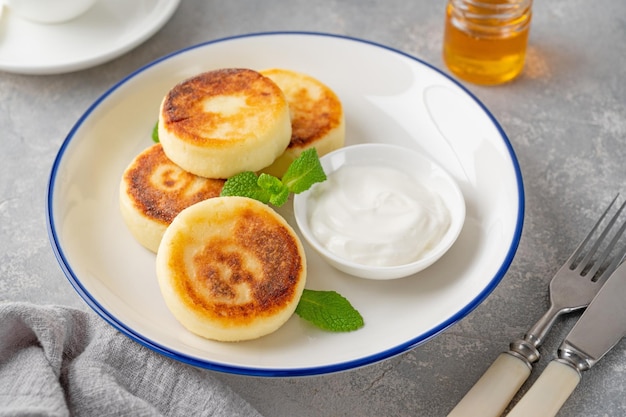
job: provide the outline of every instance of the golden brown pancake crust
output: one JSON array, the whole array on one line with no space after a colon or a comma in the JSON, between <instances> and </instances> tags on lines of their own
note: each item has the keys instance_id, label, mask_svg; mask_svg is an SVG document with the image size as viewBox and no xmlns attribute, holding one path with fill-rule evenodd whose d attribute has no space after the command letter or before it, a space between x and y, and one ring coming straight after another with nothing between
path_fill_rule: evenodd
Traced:
<instances>
[{"instance_id":1,"label":"golden brown pancake crust","mask_svg":"<svg viewBox=\"0 0 626 417\"><path fill-rule=\"evenodd\" d=\"M305 268L301 252L301 247L292 232L268 213L242 207L227 215L232 228L232 234L228 236L213 236L202 244L202 248L189 255L186 249L194 245L192 233L188 235L181 233L171 242L172 248L169 264L176 293L183 298L183 302L196 313L229 326L244 326L261 317L274 315L295 300L300 294L297 289Z\"/></svg>"},{"instance_id":2,"label":"golden brown pancake crust","mask_svg":"<svg viewBox=\"0 0 626 417\"><path fill-rule=\"evenodd\" d=\"M306 90L300 90L294 96L294 101L288 100L290 105L293 109L294 116L292 120L292 137L288 147L293 148L304 147L327 135L330 131L334 129L341 123L340 116L342 113L341 105L337 98L330 96L327 92L318 99L307 97L308 93Z\"/></svg>"},{"instance_id":3,"label":"golden brown pancake crust","mask_svg":"<svg viewBox=\"0 0 626 417\"><path fill-rule=\"evenodd\" d=\"M306 75L279 69L268 69L260 72L271 78L274 74L280 87L284 87L284 92L291 110L292 136L288 148L306 148L321 138L325 137L328 133L342 124L343 120L342 104L334 92L329 87L319 88L319 96L312 96L310 91L304 83L301 88L294 88L296 77L300 77L309 84L324 86L320 82ZM284 72L291 74L292 82L284 86L278 81Z\"/></svg>"},{"instance_id":4,"label":"golden brown pancake crust","mask_svg":"<svg viewBox=\"0 0 626 417\"><path fill-rule=\"evenodd\" d=\"M177 214L185 208L197 202L219 196L223 187L225 180L203 178L186 172L167 158L160 144L155 144L140 154L124 173L124 180L127 185L127 193L136 209L148 217L163 224L169 224Z\"/></svg>"},{"instance_id":5,"label":"golden brown pancake crust","mask_svg":"<svg viewBox=\"0 0 626 417\"><path fill-rule=\"evenodd\" d=\"M275 107L283 97L282 91L270 80L255 71L249 69L227 68L203 73L182 82L171 89L164 99L162 110L162 122L167 126L167 130L181 140L200 145L210 143L213 147L224 143L223 139L234 140L247 139L231 135L246 131L245 124L247 116L246 112L257 112L259 108L268 107ZM246 104L249 109L243 108L233 114L218 112L207 112L204 106L207 98L222 96L240 96L245 99ZM226 122L230 127L230 131L224 131L220 129Z\"/></svg>"}]
</instances>

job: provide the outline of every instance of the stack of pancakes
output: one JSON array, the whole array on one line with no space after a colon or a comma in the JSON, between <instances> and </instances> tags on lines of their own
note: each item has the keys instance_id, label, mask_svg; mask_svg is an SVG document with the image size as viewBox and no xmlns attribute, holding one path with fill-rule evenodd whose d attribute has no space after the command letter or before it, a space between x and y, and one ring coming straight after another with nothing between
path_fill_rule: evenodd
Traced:
<instances>
[{"instance_id":1,"label":"stack of pancakes","mask_svg":"<svg viewBox=\"0 0 626 417\"><path fill-rule=\"evenodd\" d=\"M140 153L125 170L120 184L120 205L123 219L138 242L157 254L157 277L167 306L181 323L192 332L211 339L229 341L253 339L275 331L291 316L301 296L306 278L306 262L302 245L294 231L281 216L264 204L244 197L219 197L223 184L227 178L244 171L264 171L281 178L291 162L305 149L315 146L320 156L344 145L345 131L344 115L340 101L331 89L312 77L289 70L273 69L259 72L248 69L221 69L200 74L176 85L165 96L160 107L158 130L160 142Z\"/></svg>"}]
</instances>

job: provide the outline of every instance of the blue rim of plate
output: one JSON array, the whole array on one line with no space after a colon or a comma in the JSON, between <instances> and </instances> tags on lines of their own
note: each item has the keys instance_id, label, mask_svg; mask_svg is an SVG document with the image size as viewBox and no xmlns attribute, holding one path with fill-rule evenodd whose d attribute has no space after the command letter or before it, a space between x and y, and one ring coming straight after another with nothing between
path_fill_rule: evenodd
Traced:
<instances>
[{"instance_id":1,"label":"blue rim of plate","mask_svg":"<svg viewBox=\"0 0 626 417\"><path fill-rule=\"evenodd\" d=\"M460 83L439 69L418 58L394 48L371 41L349 36L319 32L293 31L275 31L273 32L258 32L221 38L197 44L166 55L136 70L112 86L91 105L71 129L61 146L54 161L49 179L46 204L48 233L55 256L70 283L87 304L103 319L123 334L140 344L165 356L196 367L234 374L265 377L292 377L328 374L357 368L376 363L403 353L431 339L462 319L475 309L498 285L507 271L516 253L521 237L525 209L524 190L520 166L512 146L506 134L498 122L485 105ZM202 360L171 350L154 341L150 340L128 327L108 311L84 288L67 259L59 242L53 215L53 197L57 172L66 150L76 131L95 108L107 97L129 80L151 67L187 51L213 44L242 38L276 36L292 35L336 38L365 44L390 51L411 59L435 71L453 82L467 94L484 111L498 131L509 153L516 176L519 206L514 236L503 262L487 286L469 303L447 320L430 330L390 349L365 357L330 365L301 368L276 369L247 367L228 365Z\"/></svg>"}]
</instances>

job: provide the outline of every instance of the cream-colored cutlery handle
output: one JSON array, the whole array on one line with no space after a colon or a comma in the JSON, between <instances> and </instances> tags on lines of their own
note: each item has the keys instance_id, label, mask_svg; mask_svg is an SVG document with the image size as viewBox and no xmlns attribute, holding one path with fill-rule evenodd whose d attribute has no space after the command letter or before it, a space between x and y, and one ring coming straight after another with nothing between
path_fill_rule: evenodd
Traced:
<instances>
[{"instance_id":1,"label":"cream-colored cutlery handle","mask_svg":"<svg viewBox=\"0 0 626 417\"><path fill-rule=\"evenodd\" d=\"M531 370L530 366L522 359L507 353L502 353L498 357L466 395L448 415L448 417L466 417L470 416L491 417L496 417L500 416L513 397L525 381L529 377Z\"/></svg>"},{"instance_id":2,"label":"cream-colored cutlery handle","mask_svg":"<svg viewBox=\"0 0 626 417\"><path fill-rule=\"evenodd\" d=\"M541 375L529 390L506 417L551 417L556 415L564 403L569 397L580 381L580 373L572 367L564 363L557 361L551 361Z\"/></svg>"}]
</instances>

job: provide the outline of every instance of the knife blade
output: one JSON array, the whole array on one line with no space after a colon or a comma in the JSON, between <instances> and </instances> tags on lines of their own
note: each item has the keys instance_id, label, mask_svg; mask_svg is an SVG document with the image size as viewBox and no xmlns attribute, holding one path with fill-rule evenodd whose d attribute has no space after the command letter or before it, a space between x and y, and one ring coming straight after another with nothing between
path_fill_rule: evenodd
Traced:
<instances>
[{"instance_id":1,"label":"knife blade","mask_svg":"<svg viewBox=\"0 0 626 417\"><path fill-rule=\"evenodd\" d=\"M615 270L587 308L558 349L558 358L550 362L539 378L511 411L507 417L533 416L538 417L555 416L581 380L581 373L591 368L626 335L626 261Z\"/></svg>"}]
</instances>

